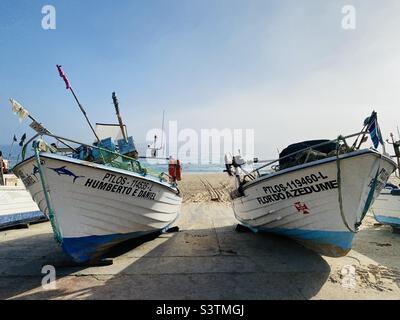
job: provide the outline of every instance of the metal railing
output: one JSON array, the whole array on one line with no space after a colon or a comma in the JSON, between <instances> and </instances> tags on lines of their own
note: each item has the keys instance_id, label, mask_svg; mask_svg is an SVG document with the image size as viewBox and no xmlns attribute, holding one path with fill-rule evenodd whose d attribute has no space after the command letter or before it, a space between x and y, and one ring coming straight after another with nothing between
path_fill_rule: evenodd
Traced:
<instances>
[{"instance_id":1,"label":"metal railing","mask_svg":"<svg viewBox=\"0 0 400 320\"><path fill-rule=\"evenodd\" d=\"M320 143L300 150L294 152L279 158L266 163L266 164L259 167L249 172L242 178L244 182L246 178L250 178L250 180L254 180L259 177L261 176L260 171L261 170L271 165L284 159L286 159L294 156L300 153L326 145L332 143L336 143L340 140L345 141L347 139L365 134L368 132L366 131L360 131L362 132L355 133L344 137L340 136L338 138Z\"/></svg>"},{"instance_id":2,"label":"metal railing","mask_svg":"<svg viewBox=\"0 0 400 320\"><path fill-rule=\"evenodd\" d=\"M29 144L37 138L40 137L47 136L55 139L65 144L64 142L67 142L90 148L99 150L101 159L100 163L96 161L92 161L90 162L106 165L117 168L137 173L143 175L143 176L148 175L152 176L163 181L167 181L166 178L170 176L164 172L159 173L155 172L148 168L143 167L141 163L136 159L125 155L118 152L114 151L98 146L85 143L71 139L59 136L48 132L39 133L32 137L29 141L24 144L23 150L26 149ZM45 142L47 148L53 153L58 153L57 148L49 145ZM77 149L71 147L71 155L66 155L72 158L73 152L77 153ZM121 161L116 160L120 157L123 160ZM24 160L24 151L23 153L22 160Z\"/></svg>"}]
</instances>

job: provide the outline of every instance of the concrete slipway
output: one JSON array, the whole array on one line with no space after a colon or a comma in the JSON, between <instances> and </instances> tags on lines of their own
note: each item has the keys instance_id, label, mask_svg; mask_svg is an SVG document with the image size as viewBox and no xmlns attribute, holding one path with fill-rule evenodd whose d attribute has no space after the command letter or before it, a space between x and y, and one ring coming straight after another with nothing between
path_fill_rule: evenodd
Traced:
<instances>
[{"instance_id":1,"label":"concrete slipway","mask_svg":"<svg viewBox=\"0 0 400 320\"><path fill-rule=\"evenodd\" d=\"M0 299L7 299L400 299L400 235L391 232L389 227L375 225L371 217L367 225L356 237L353 250L345 258L326 258L306 249L288 239L275 236L236 232L232 209L225 203L187 203L183 205L181 218L177 222L181 230L176 233L168 233L147 242L133 242L118 249L113 255L124 253L115 258L113 265L98 267L69 267L61 249L55 244L49 223L32 225L29 229L12 230L0 232ZM41 285L43 275L41 271L43 265L55 265L57 278L56 289L46 291ZM354 281L346 288L346 272L341 271L349 265L355 266Z\"/></svg>"}]
</instances>

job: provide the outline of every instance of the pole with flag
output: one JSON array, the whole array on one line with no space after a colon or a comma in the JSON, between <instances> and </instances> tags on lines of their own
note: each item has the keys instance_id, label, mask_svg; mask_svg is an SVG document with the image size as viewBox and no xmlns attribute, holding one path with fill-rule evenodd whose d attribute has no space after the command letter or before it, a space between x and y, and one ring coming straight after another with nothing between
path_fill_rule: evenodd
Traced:
<instances>
[{"instance_id":1,"label":"pole with flag","mask_svg":"<svg viewBox=\"0 0 400 320\"><path fill-rule=\"evenodd\" d=\"M14 134L11 146L10 147L8 158L10 161L11 159L11 158L13 147L15 142L17 142L17 138L15 134Z\"/></svg>"},{"instance_id":2,"label":"pole with flag","mask_svg":"<svg viewBox=\"0 0 400 320\"><path fill-rule=\"evenodd\" d=\"M390 134L391 138L393 147L395 153L393 157L396 157L398 166L398 169L396 173L396 177L400 178L400 141L395 141L393 133ZM391 143L387 140L387 141L389 144Z\"/></svg>"},{"instance_id":3,"label":"pole with flag","mask_svg":"<svg viewBox=\"0 0 400 320\"><path fill-rule=\"evenodd\" d=\"M3 158L1 150L0 151L0 185L4 185L3 167Z\"/></svg>"},{"instance_id":4,"label":"pole with flag","mask_svg":"<svg viewBox=\"0 0 400 320\"><path fill-rule=\"evenodd\" d=\"M30 114L19 102L11 98L9 100L12 106L12 110L19 118L19 119L21 123L24 119L29 118L32 122L29 126L38 133L41 134L50 134L52 133L48 130L39 122L32 116ZM63 144L72 150L76 151L76 149L64 142L56 138L56 140ZM21 138L19 145L20 146L22 147L24 143L26 138L26 134L24 134ZM17 141L15 135L15 142Z\"/></svg>"},{"instance_id":5,"label":"pole with flag","mask_svg":"<svg viewBox=\"0 0 400 320\"><path fill-rule=\"evenodd\" d=\"M63 70L61 65L57 65L57 68L59 72L60 77L63 79L66 85L66 89L71 91L72 94L79 107L85 118L90 127L98 142L100 142L100 140L93 127L88 117L86 112L78 99L73 89L70 84L70 83Z\"/></svg>"},{"instance_id":6,"label":"pole with flag","mask_svg":"<svg viewBox=\"0 0 400 320\"><path fill-rule=\"evenodd\" d=\"M367 126L367 130L369 133L375 149L378 148L379 144L381 144L385 154L385 148L384 143L381 132L378 122L377 117L377 112L373 111L370 117L365 120L364 125L365 125Z\"/></svg>"},{"instance_id":7,"label":"pole with flag","mask_svg":"<svg viewBox=\"0 0 400 320\"><path fill-rule=\"evenodd\" d=\"M358 145L357 149L359 149L361 145L365 140L367 133L370 135L373 145L375 149L378 148L379 144L381 144L382 145L383 153L386 154L385 146L380 129L377 118L377 114L374 110L371 115L364 120L364 127L362 131L364 132L364 133ZM358 138L357 139L355 143L357 142Z\"/></svg>"},{"instance_id":8,"label":"pole with flag","mask_svg":"<svg viewBox=\"0 0 400 320\"><path fill-rule=\"evenodd\" d=\"M19 146L22 147L23 146L26 139L26 134L25 132L21 138L20 143L19 141Z\"/></svg>"}]
</instances>

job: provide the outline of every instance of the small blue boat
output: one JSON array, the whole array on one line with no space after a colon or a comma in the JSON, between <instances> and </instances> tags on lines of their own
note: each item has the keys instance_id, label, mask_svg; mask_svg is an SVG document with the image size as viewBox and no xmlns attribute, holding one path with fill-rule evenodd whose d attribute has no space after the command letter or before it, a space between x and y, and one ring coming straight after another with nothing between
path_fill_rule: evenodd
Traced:
<instances>
[{"instance_id":1,"label":"small blue boat","mask_svg":"<svg viewBox=\"0 0 400 320\"><path fill-rule=\"evenodd\" d=\"M376 200L371 210L373 213L375 218L378 222L382 224L389 225L395 228L400 228L400 188L394 184L388 183L383 190L380 195Z\"/></svg>"},{"instance_id":2,"label":"small blue boat","mask_svg":"<svg viewBox=\"0 0 400 320\"><path fill-rule=\"evenodd\" d=\"M21 181L17 179L14 175L8 174L4 176L4 185L0 185L0 229L3 229L47 220L44 214L39 209L35 202L32 199L30 195L23 185Z\"/></svg>"}]
</instances>

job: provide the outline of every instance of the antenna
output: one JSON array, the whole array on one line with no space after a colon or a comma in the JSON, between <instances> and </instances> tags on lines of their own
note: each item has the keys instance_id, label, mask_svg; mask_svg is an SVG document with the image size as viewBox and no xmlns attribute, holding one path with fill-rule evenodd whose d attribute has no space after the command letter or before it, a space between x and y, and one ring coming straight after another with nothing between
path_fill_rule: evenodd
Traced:
<instances>
[{"instance_id":1,"label":"antenna","mask_svg":"<svg viewBox=\"0 0 400 320\"><path fill-rule=\"evenodd\" d=\"M113 104L114 104L117 117L122 134L124 139L127 144L128 142L128 140L127 135L124 129L124 125L120 114L119 106L119 102L118 100L115 92L113 92L112 95Z\"/></svg>"},{"instance_id":2,"label":"antenna","mask_svg":"<svg viewBox=\"0 0 400 320\"><path fill-rule=\"evenodd\" d=\"M151 145L148 145L148 148L151 149L151 153L153 158L157 158L157 153L159 150L163 150L164 146L163 140L164 136L164 128L165 114L165 110L163 110L162 126L161 141L159 149L157 146L157 139L158 139L157 135L154 136L154 140L152 148Z\"/></svg>"},{"instance_id":3,"label":"antenna","mask_svg":"<svg viewBox=\"0 0 400 320\"><path fill-rule=\"evenodd\" d=\"M9 150L9 152L8 159L11 160L12 150L15 142L17 142L17 139L15 134L14 134L11 146Z\"/></svg>"},{"instance_id":4,"label":"antenna","mask_svg":"<svg viewBox=\"0 0 400 320\"><path fill-rule=\"evenodd\" d=\"M100 142L100 140L93 127L88 117L86 112L78 99L73 89L70 84L70 83L63 70L61 65L57 65L57 68L59 72L60 77L63 79L66 85L66 89L71 91L72 94L74 98L77 103L80 110L84 116L90 128L98 142Z\"/></svg>"},{"instance_id":5,"label":"antenna","mask_svg":"<svg viewBox=\"0 0 400 320\"><path fill-rule=\"evenodd\" d=\"M163 110L162 126L162 131L161 142L161 146L160 150L162 150L164 146L164 142L163 138L164 132L164 126L165 114L165 110Z\"/></svg>"},{"instance_id":6,"label":"antenna","mask_svg":"<svg viewBox=\"0 0 400 320\"><path fill-rule=\"evenodd\" d=\"M392 140L392 144L395 154L394 158L395 157L396 157L398 166L398 173L396 173L396 177L399 178L400 178L400 142L397 142L395 141L393 133L390 133L390 136ZM387 139L388 143L390 142Z\"/></svg>"}]
</instances>

